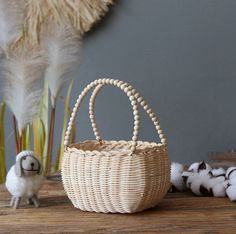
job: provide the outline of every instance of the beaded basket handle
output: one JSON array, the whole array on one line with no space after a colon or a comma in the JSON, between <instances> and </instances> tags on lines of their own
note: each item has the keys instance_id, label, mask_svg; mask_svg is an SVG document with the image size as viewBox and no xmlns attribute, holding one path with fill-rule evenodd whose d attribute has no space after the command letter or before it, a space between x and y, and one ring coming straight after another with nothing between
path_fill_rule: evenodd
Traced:
<instances>
[{"instance_id":1,"label":"beaded basket handle","mask_svg":"<svg viewBox=\"0 0 236 234\"><path fill-rule=\"evenodd\" d=\"M131 154L133 154L136 149L138 136L139 124L139 115L137 101L144 107L149 115L149 116L153 116L152 119L156 127L158 126L159 129L157 129L160 138L162 143L166 145L166 141L159 126L159 122L156 117L155 115L149 107L139 95L133 88L133 87L122 81L111 79L99 79L92 82L88 85L85 88L81 93L78 98L74 107L70 118L65 136L64 144L66 149L68 147L69 141L70 136L73 124L75 120L76 115L81 104L84 98L91 89L95 86L97 86L94 91L91 97L90 104L90 108L91 108L93 108L94 104L93 104L97 94L100 88L105 85L112 85L117 87L124 91L129 98L130 101L132 106L134 118L134 125L131 150ZM90 109L90 118L92 122L92 126L97 140L101 142L101 138L98 131L94 118L93 112L92 109Z\"/></svg>"},{"instance_id":2,"label":"beaded basket handle","mask_svg":"<svg viewBox=\"0 0 236 234\"><path fill-rule=\"evenodd\" d=\"M136 98L137 102L142 106L144 110L152 121L153 122L156 129L158 135L160 139L162 144L166 145L166 139L161 128L159 119L158 118L151 108L148 105L140 95L132 86L128 85L128 83L123 82L120 88L123 90L128 91L128 92L131 91L132 95ZM101 90L105 85L106 84L99 84L94 90L91 96L89 103L89 112L90 120L92 125L93 131L96 137L96 139L102 142L102 139L96 123L94 112L94 108L96 99L96 97Z\"/></svg>"}]
</instances>

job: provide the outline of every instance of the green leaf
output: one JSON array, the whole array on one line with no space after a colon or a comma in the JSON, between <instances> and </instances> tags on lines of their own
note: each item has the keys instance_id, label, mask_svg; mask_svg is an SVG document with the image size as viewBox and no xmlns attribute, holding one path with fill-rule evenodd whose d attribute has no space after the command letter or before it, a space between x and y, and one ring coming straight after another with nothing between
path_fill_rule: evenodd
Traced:
<instances>
[{"instance_id":1,"label":"green leaf","mask_svg":"<svg viewBox=\"0 0 236 234\"><path fill-rule=\"evenodd\" d=\"M30 139L30 125L28 124L22 132L22 150L30 150L31 146Z\"/></svg>"},{"instance_id":2,"label":"green leaf","mask_svg":"<svg viewBox=\"0 0 236 234\"><path fill-rule=\"evenodd\" d=\"M67 128L68 120L70 116L71 109L70 108L70 103L71 93L74 82L72 81L71 81L68 88L66 97L64 105L64 115L63 126L61 138L61 143L59 148L58 151L56 163L56 169L57 171L61 169L61 165L64 152L64 141L65 133ZM73 129L75 128L73 125ZM71 131L74 132L74 130Z\"/></svg>"},{"instance_id":3,"label":"green leaf","mask_svg":"<svg viewBox=\"0 0 236 234\"><path fill-rule=\"evenodd\" d=\"M0 106L0 184L4 182L5 182L6 172L5 155L5 133L4 122L5 110L6 108L5 103L1 103Z\"/></svg>"},{"instance_id":4,"label":"green leaf","mask_svg":"<svg viewBox=\"0 0 236 234\"><path fill-rule=\"evenodd\" d=\"M33 126L34 140L34 150L35 154L39 159L41 161L43 160L44 148L46 139L45 136L45 129L43 121L38 117L36 117L33 122Z\"/></svg>"},{"instance_id":5,"label":"green leaf","mask_svg":"<svg viewBox=\"0 0 236 234\"><path fill-rule=\"evenodd\" d=\"M49 104L48 99L49 97L48 84L45 80L43 94L40 102L39 109L39 114L33 121L32 126L33 134L34 150L35 154L43 164L43 167L46 168L47 158L48 138L48 118Z\"/></svg>"}]
</instances>

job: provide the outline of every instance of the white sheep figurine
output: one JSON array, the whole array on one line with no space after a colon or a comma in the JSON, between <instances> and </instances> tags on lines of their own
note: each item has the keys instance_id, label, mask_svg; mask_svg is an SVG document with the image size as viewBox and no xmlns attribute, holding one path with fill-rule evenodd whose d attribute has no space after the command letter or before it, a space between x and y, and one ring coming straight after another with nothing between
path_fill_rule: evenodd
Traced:
<instances>
[{"instance_id":1,"label":"white sheep figurine","mask_svg":"<svg viewBox=\"0 0 236 234\"><path fill-rule=\"evenodd\" d=\"M34 152L30 151L21 151L16 157L16 163L10 169L7 175L6 180L6 187L10 193L11 193L12 197L10 205L15 209L19 208L20 203L22 198L27 198L28 204L32 204L36 207L39 207L38 192L42 184L43 180L42 170L43 170L42 166L38 159L35 157Z\"/></svg>"}]
</instances>

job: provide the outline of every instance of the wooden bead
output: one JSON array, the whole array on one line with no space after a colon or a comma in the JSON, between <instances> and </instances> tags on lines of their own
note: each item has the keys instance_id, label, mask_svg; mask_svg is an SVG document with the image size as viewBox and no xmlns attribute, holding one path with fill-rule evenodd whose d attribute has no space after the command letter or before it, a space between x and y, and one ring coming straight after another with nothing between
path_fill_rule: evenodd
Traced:
<instances>
[{"instance_id":1,"label":"wooden bead","mask_svg":"<svg viewBox=\"0 0 236 234\"><path fill-rule=\"evenodd\" d=\"M134 131L138 131L139 127L139 125L135 125L134 127Z\"/></svg>"},{"instance_id":2,"label":"wooden bead","mask_svg":"<svg viewBox=\"0 0 236 234\"><path fill-rule=\"evenodd\" d=\"M164 134L160 134L159 137L162 139L164 139Z\"/></svg>"},{"instance_id":3,"label":"wooden bead","mask_svg":"<svg viewBox=\"0 0 236 234\"><path fill-rule=\"evenodd\" d=\"M118 80L114 80L113 85L117 86L117 83L120 81Z\"/></svg>"},{"instance_id":4,"label":"wooden bead","mask_svg":"<svg viewBox=\"0 0 236 234\"><path fill-rule=\"evenodd\" d=\"M149 114L150 118L154 117L156 115L152 112Z\"/></svg>"},{"instance_id":5,"label":"wooden bead","mask_svg":"<svg viewBox=\"0 0 236 234\"><path fill-rule=\"evenodd\" d=\"M126 94L129 90L129 88L127 87L126 88L125 86L124 91Z\"/></svg>"},{"instance_id":6,"label":"wooden bead","mask_svg":"<svg viewBox=\"0 0 236 234\"><path fill-rule=\"evenodd\" d=\"M112 85L113 85L114 81L114 79L110 79L109 83Z\"/></svg>"},{"instance_id":7,"label":"wooden bead","mask_svg":"<svg viewBox=\"0 0 236 234\"><path fill-rule=\"evenodd\" d=\"M142 106L146 105L146 103L147 102L143 101L139 104Z\"/></svg>"},{"instance_id":8,"label":"wooden bead","mask_svg":"<svg viewBox=\"0 0 236 234\"><path fill-rule=\"evenodd\" d=\"M137 101L140 102L144 101L143 100L142 96L141 98L140 96Z\"/></svg>"},{"instance_id":9,"label":"wooden bead","mask_svg":"<svg viewBox=\"0 0 236 234\"><path fill-rule=\"evenodd\" d=\"M86 88L90 89L94 86L92 84L88 84Z\"/></svg>"},{"instance_id":10,"label":"wooden bead","mask_svg":"<svg viewBox=\"0 0 236 234\"><path fill-rule=\"evenodd\" d=\"M134 96L130 96L129 99L131 101L135 100Z\"/></svg>"},{"instance_id":11,"label":"wooden bead","mask_svg":"<svg viewBox=\"0 0 236 234\"><path fill-rule=\"evenodd\" d=\"M162 138L164 139L161 139L161 143L164 144L166 144L166 139Z\"/></svg>"},{"instance_id":12,"label":"wooden bead","mask_svg":"<svg viewBox=\"0 0 236 234\"><path fill-rule=\"evenodd\" d=\"M154 122L156 122L157 119L155 115L154 117L150 119Z\"/></svg>"},{"instance_id":13,"label":"wooden bead","mask_svg":"<svg viewBox=\"0 0 236 234\"><path fill-rule=\"evenodd\" d=\"M145 111L150 107L148 105L144 105L143 108Z\"/></svg>"},{"instance_id":14,"label":"wooden bead","mask_svg":"<svg viewBox=\"0 0 236 234\"><path fill-rule=\"evenodd\" d=\"M133 136L132 139L133 141L137 141L137 136Z\"/></svg>"},{"instance_id":15,"label":"wooden bead","mask_svg":"<svg viewBox=\"0 0 236 234\"><path fill-rule=\"evenodd\" d=\"M128 91L127 94L128 97L132 95L132 92L130 91Z\"/></svg>"},{"instance_id":16,"label":"wooden bead","mask_svg":"<svg viewBox=\"0 0 236 234\"><path fill-rule=\"evenodd\" d=\"M119 81L117 84L117 87L119 87L119 89L124 82L123 81Z\"/></svg>"},{"instance_id":17,"label":"wooden bead","mask_svg":"<svg viewBox=\"0 0 236 234\"><path fill-rule=\"evenodd\" d=\"M81 100L83 98L81 93L78 97L77 102L78 104L79 100Z\"/></svg>"},{"instance_id":18,"label":"wooden bead","mask_svg":"<svg viewBox=\"0 0 236 234\"><path fill-rule=\"evenodd\" d=\"M77 111L77 109L76 105L73 109L73 112L76 113Z\"/></svg>"},{"instance_id":19,"label":"wooden bead","mask_svg":"<svg viewBox=\"0 0 236 234\"><path fill-rule=\"evenodd\" d=\"M123 90L124 90L126 86L127 85L123 84L119 87Z\"/></svg>"}]
</instances>

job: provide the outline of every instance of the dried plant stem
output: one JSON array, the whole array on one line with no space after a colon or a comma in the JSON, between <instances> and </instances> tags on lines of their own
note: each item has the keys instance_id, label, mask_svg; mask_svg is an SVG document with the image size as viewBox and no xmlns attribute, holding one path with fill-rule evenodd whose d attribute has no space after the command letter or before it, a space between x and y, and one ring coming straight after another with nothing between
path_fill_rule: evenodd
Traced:
<instances>
[{"instance_id":1,"label":"dried plant stem","mask_svg":"<svg viewBox=\"0 0 236 234\"><path fill-rule=\"evenodd\" d=\"M56 104L54 104L51 109L50 120L49 134L48 153L47 163L47 167L46 171L47 175L49 175L51 171L52 155L53 150L54 136L55 119L56 108Z\"/></svg>"},{"instance_id":2,"label":"dried plant stem","mask_svg":"<svg viewBox=\"0 0 236 234\"><path fill-rule=\"evenodd\" d=\"M19 135L18 140L18 153L22 151L23 141L22 135Z\"/></svg>"},{"instance_id":3,"label":"dried plant stem","mask_svg":"<svg viewBox=\"0 0 236 234\"><path fill-rule=\"evenodd\" d=\"M20 149L19 142L19 136L17 128L17 121L15 115L13 115L13 123L14 135L15 139L16 151L17 155L20 151L20 150L19 147Z\"/></svg>"},{"instance_id":4,"label":"dried plant stem","mask_svg":"<svg viewBox=\"0 0 236 234\"><path fill-rule=\"evenodd\" d=\"M5 110L6 108L5 103L0 103L0 184L4 182L5 182L6 174L6 170L5 153L5 130L4 126Z\"/></svg>"}]
</instances>

